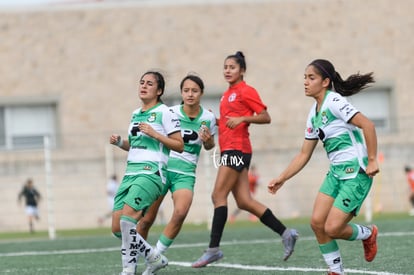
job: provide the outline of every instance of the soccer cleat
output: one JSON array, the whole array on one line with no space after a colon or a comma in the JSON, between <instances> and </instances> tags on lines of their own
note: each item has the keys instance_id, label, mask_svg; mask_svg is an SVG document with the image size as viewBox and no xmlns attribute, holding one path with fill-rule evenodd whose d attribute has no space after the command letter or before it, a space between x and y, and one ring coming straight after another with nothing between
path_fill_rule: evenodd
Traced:
<instances>
[{"instance_id":1,"label":"soccer cleat","mask_svg":"<svg viewBox=\"0 0 414 275\"><path fill-rule=\"evenodd\" d=\"M377 241L378 229L376 225L372 225L371 228L371 233L370 237L365 240L361 241L363 242L364 254L365 260L369 262L373 261L377 253Z\"/></svg>"},{"instance_id":2,"label":"soccer cleat","mask_svg":"<svg viewBox=\"0 0 414 275\"><path fill-rule=\"evenodd\" d=\"M196 262L192 263L192 267L195 268L199 268L204 267L209 264L216 261L221 260L219 259L223 258L223 254L221 250L217 250L216 252L211 252L207 250L204 253Z\"/></svg>"},{"instance_id":3,"label":"soccer cleat","mask_svg":"<svg viewBox=\"0 0 414 275\"><path fill-rule=\"evenodd\" d=\"M297 240L299 236L298 232L294 229L287 229L288 231L286 235L288 236L284 236L285 234L282 235L282 242L284 246L285 252L284 250L284 255L283 260L285 261L289 260L288 259L292 254L293 253L296 241Z\"/></svg>"},{"instance_id":4,"label":"soccer cleat","mask_svg":"<svg viewBox=\"0 0 414 275\"><path fill-rule=\"evenodd\" d=\"M136 273L134 268L124 268L122 272L121 271L120 275L135 275Z\"/></svg>"},{"instance_id":5,"label":"soccer cleat","mask_svg":"<svg viewBox=\"0 0 414 275\"><path fill-rule=\"evenodd\" d=\"M162 254L158 254L155 258L154 260L146 262L146 268L142 275L153 275L157 273L155 272L161 269L164 268L168 265L168 259Z\"/></svg>"}]
</instances>

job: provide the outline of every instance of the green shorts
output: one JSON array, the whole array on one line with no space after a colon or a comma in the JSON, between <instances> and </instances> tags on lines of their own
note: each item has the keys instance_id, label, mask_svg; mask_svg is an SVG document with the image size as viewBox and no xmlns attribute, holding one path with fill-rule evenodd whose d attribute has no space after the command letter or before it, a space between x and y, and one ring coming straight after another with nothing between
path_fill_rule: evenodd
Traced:
<instances>
[{"instance_id":1,"label":"green shorts","mask_svg":"<svg viewBox=\"0 0 414 275\"><path fill-rule=\"evenodd\" d=\"M114 199L114 211L121 210L125 203L137 211L143 211L143 215L150 206L151 206L154 201L158 199L164 186L160 177L156 174L139 174L137 175L128 175L124 176L116 195Z\"/></svg>"},{"instance_id":2,"label":"green shorts","mask_svg":"<svg viewBox=\"0 0 414 275\"><path fill-rule=\"evenodd\" d=\"M187 175L169 171L167 173L167 182L164 187L162 194L164 197L168 192L169 189L173 194L176 190L183 189L188 189L194 192L195 178L194 176Z\"/></svg>"},{"instance_id":3,"label":"green shorts","mask_svg":"<svg viewBox=\"0 0 414 275\"><path fill-rule=\"evenodd\" d=\"M357 216L363 203L369 192L372 185L373 179L364 173L360 172L355 178L341 180L334 176L332 172L328 172L328 173L319 191L334 198L335 200L333 205L344 212L354 214L352 215Z\"/></svg>"}]
</instances>

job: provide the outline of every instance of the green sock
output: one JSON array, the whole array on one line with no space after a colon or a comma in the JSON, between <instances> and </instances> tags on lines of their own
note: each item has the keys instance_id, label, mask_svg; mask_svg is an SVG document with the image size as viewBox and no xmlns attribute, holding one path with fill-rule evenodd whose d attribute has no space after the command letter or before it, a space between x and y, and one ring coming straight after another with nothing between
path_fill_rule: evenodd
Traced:
<instances>
[{"instance_id":1,"label":"green sock","mask_svg":"<svg viewBox=\"0 0 414 275\"><path fill-rule=\"evenodd\" d=\"M343 270L342 261L338 245L337 244L336 240L333 240L325 244L320 244L319 247L325 261L328 266L330 271L333 272L340 274L343 274Z\"/></svg>"},{"instance_id":2,"label":"green sock","mask_svg":"<svg viewBox=\"0 0 414 275\"><path fill-rule=\"evenodd\" d=\"M167 237L163 234L161 234L158 241L156 246L158 251L162 253L163 253L170 247L174 240Z\"/></svg>"}]
</instances>

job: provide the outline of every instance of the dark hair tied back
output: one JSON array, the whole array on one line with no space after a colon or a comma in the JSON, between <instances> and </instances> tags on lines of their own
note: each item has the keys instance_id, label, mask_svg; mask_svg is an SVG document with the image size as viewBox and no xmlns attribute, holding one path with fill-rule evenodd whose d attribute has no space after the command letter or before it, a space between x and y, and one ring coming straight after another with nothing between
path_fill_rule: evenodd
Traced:
<instances>
[{"instance_id":1,"label":"dark hair tied back","mask_svg":"<svg viewBox=\"0 0 414 275\"><path fill-rule=\"evenodd\" d=\"M233 58L239 65L242 70L246 71L247 68L244 54L240 51L237 51L235 54L227 56L227 58L225 59Z\"/></svg>"},{"instance_id":2,"label":"dark hair tied back","mask_svg":"<svg viewBox=\"0 0 414 275\"><path fill-rule=\"evenodd\" d=\"M196 83L200 88L202 94L204 91L204 84L201 78L194 73L190 72L188 75L183 78L180 84L180 90L182 90L184 83L186 80L190 80Z\"/></svg>"},{"instance_id":3,"label":"dark hair tied back","mask_svg":"<svg viewBox=\"0 0 414 275\"><path fill-rule=\"evenodd\" d=\"M327 89L332 89L334 90L343 96L350 96L357 93L366 88L369 87L368 83L374 83L373 72L361 75L359 72L355 74L350 75L346 80L343 80L339 73L335 69L331 62L327 60L320 59L316 59L310 63L322 77L323 79L328 78L330 79L330 83Z\"/></svg>"},{"instance_id":4,"label":"dark hair tied back","mask_svg":"<svg viewBox=\"0 0 414 275\"><path fill-rule=\"evenodd\" d=\"M144 73L141 77L141 80L145 75L149 75L150 74L154 76L156 80L157 84L157 88L161 90L161 94L158 97L158 101L161 101L161 96L163 95L165 88L165 81L163 76L160 72L153 70L152 70Z\"/></svg>"}]
</instances>

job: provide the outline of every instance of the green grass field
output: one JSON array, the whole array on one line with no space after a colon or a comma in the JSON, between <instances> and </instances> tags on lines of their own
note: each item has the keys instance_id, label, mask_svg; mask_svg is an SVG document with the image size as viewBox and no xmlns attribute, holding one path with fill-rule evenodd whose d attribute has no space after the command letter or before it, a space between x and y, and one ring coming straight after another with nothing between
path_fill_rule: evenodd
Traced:
<instances>
[{"instance_id":1,"label":"green grass field","mask_svg":"<svg viewBox=\"0 0 414 275\"><path fill-rule=\"evenodd\" d=\"M321 255L307 219L284 220L288 226L299 229L300 236L294 253L286 263L281 259L283 250L280 238L260 223L240 222L226 225L221 247L225 257L220 261L202 269L192 269L189 264L200 256L208 243L209 232L204 225L186 225L173 245L167 252L169 263L168 267L158 272L158 274L235 274L240 275L251 274L326 274L326 267ZM28 274L32 275L45 274L68 274L72 275L95 274L119 274L121 269L119 248L120 241L111 236L109 228L82 230L58 231L56 240L48 240L46 232L37 232L32 235L28 233L0 233L0 274ZM379 226L379 235L378 239L379 251L375 260L371 264L364 261L361 241L350 242L339 241L345 267L346 274L414 274L414 218L404 214L384 215L374 215L374 222ZM163 227L155 226L149 237L149 242L154 245ZM143 271L142 259L139 265L139 271Z\"/></svg>"}]
</instances>

